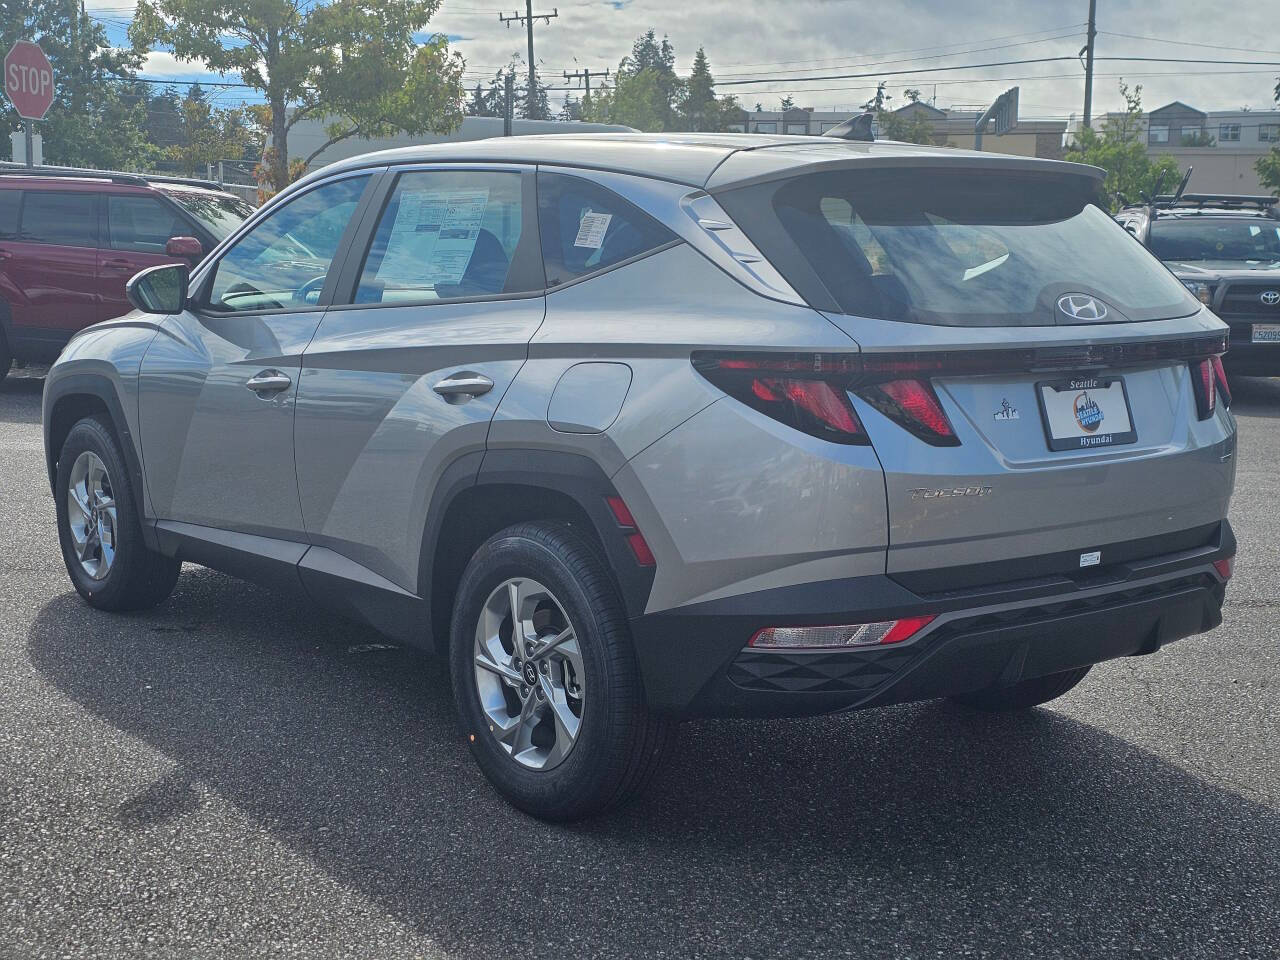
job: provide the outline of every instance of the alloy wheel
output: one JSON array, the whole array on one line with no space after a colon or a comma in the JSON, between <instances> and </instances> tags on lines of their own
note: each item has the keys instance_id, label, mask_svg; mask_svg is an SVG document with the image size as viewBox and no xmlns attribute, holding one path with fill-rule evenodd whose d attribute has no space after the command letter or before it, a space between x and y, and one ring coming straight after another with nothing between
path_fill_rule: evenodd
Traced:
<instances>
[{"instance_id":1,"label":"alloy wheel","mask_svg":"<svg viewBox=\"0 0 1280 960\"><path fill-rule=\"evenodd\" d=\"M115 560L117 543L117 507L109 474L101 458L91 451L84 451L77 458L70 473L67 495L68 505L68 523L77 561L85 573L95 581L106 579Z\"/></svg>"},{"instance_id":2,"label":"alloy wheel","mask_svg":"<svg viewBox=\"0 0 1280 960\"><path fill-rule=\"evenodd\" d=\"M477 693L491 733L506 752L524 768L542 771L552 769L564 761L576 742L582 725L586 676L578 637L561 604L544 585L527 578L508 579L493 590L482 608L474 635L474 673Z\"/></svg>"}]
</instances>

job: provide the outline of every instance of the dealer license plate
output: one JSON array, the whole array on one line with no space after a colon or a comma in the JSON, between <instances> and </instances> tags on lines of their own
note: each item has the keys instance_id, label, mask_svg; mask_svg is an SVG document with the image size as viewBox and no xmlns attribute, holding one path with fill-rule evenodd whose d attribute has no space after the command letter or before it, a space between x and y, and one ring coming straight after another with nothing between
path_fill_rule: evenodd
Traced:
<instances>
[{"instance_id":1,"label":"dealer license plate","mask_svg":"<svg viewBox=\"0 0 1280 960\"><path fill-rule=\"evenodd\" d=\"M1074 450L1133 443L1137 440L1123 378L1082 375L1063 380L1041 382L1036 384L1048 445L1051 450Z\"/></svg>"}]
</instances>

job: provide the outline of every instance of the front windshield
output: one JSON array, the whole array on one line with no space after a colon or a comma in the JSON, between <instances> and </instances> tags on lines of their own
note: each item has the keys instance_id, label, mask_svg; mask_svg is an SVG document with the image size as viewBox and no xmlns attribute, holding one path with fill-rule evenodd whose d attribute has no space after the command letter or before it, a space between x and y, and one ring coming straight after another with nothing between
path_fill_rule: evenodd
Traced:
<instances>
[{"instance_id":1,"label":"front windshield","mask_svg":"<svg viewBox=\"0 0 1280 960\"><path fill-rule=\"evenodd\" d=\"M1218 217L1214 218L1180 218L1157 219L1151 226L1149 246L1162 261L1232 261L1259 262L1280 260L1280 222L1262 218L1255 219Z\"/></svg>"},{"instance_id":2,"label":"front windshield","mask_svg":"<svg viewBox=\"0 0 1280 960\"><path fill-rule=\"evenodd\" d=\"M722 203L770 259L784 269L800 260L814 273L844 314L919 323L964 326L1027 326L1056 324L1060 297L1078 292L1099 297L1130 321L1184 316L1198 309L1183 286L1094 203L1093 183L1082 178L970 170L849 170L803 174L785 183L741 188L722 194ZM784 250L781 239L788 237L795 247Z\"/></svg>"},{"instance_id":3,"label":"front windshield","mask_svg":"<svg viewBox=\"0 0 1280 960\"><path fill-rule=\"evenodd\" d=\"M218 243L232 233L255 209L246 202L236 197L189 191L164 191L212 234Z\"/></svg>"}]
</instances>

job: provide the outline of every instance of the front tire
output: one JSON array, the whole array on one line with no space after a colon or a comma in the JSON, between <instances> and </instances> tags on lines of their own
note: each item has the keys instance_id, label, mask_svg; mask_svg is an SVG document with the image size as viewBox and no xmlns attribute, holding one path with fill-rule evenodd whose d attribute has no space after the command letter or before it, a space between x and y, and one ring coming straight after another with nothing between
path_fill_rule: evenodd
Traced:
<instances>
[{"instance_id":1,"label":"front tire","mask_svg":"<svg viewBox=\"0 0 1280 960\"><path fill-rule=\"evenodd\" d=\"M180 562L149 550L144 541L132 485L119 445L109 424L95 416L78 421L70 430L59 455L55 490L58 530L64 561L75 589L94 608L110 611L149 609L166 599L174 588L180 569Z\"/></svg>"},{"instance_id":2,"label":"front tire","mask_svg":"<svg viewBox=\"0 0 1280 960\"><path fill-rule=\"evenodd\" d=\"M617 592L596 549L568 523L519 523L497 534L478 549L461 578L453 612L450 649L451 672L459 717L475 760L495 788L516 807L540 819L569 822L603 812L637 794L650 781L672 740L676 724L649 714L630 637Z\"/></svg>"},{"instance_id":3,"label":"front tire","mask_svg":"<svg viewBox=\"0 0 1280 960\"><path fill-rule=\"evenodd\" d=\"M997 687L952 697L954 701L975 709L991 712L997 712L1028 709L1058 698L1076 686L1090 670L1091 665L1021 681L1008 686Z\"/></svg>"}]
</instances>

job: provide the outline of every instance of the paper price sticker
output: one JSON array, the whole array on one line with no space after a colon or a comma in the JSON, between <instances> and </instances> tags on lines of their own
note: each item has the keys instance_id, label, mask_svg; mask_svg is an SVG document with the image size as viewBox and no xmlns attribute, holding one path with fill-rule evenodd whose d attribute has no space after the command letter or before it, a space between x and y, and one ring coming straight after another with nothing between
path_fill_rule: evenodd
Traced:
<instances>
[{"instance_id":1,"label":"paper price sticker","mask_svg":"<svg viewBox=\"0 0 1280 960\"><path fill-rule=\"evenodd\" d=\"M589 211L584 213L580 222L580 227L574 243L575 247L594 249L600 249L612 219L612 214L606 213L598 213Z\"/></svg>"}]
</instances>

